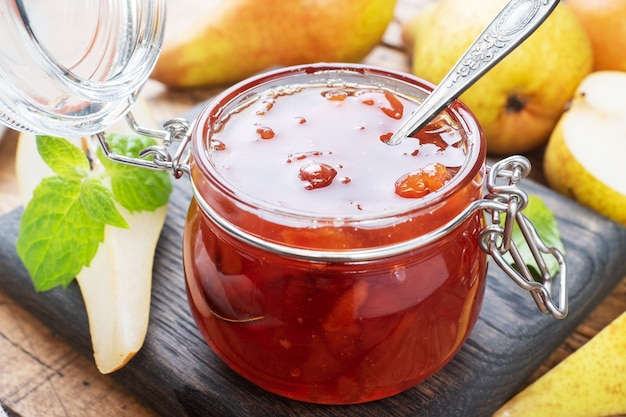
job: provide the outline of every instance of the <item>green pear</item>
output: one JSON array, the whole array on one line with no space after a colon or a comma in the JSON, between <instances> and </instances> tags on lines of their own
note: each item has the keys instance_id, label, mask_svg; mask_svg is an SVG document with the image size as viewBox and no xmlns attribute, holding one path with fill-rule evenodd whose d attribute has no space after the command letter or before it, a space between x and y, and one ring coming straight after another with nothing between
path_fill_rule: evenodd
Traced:
<instances>
[{"instance_id":1,"label":"green pear","mask_svg":"<svg viewBox=\"0 0 626 417\"><path fill-rule=\"evenodd\" d=\"M519 393L500 408L492 417L602 417L626 414L626 313L623 313L588 342L547 373Z\"/></svg>"},{"instance_id":2,"label":"green pear","mask_svg":"<svg viewBox=\"0 0 626 417\"><path fill-rule=\"evenodd\" d=\"M624 100L626 96L626 72L601 71L592 73L582 81L568 111L564 113L550 139L544 155L544 170L547 180L551 187L626 226L626 106Z\"/></svg>"},{"instance_id":3,"label":"green pear","mask_svg":"<svg viewBox=\"0 0 626 417\"><path fill-rule=\"evenodd\" d=\"M485 133L488 151L493 154L510 154L532 150L546 143L554 127L579 83L591 70L593 60L591 44L585 31L566 4L560 4L539 29L514 51L459 97L475 114ZM439 83L474 40L509 0L483 0L479 5L470 0L440 0L429 6L403 26L403 38L412 55L412 73L434 83Z\"/></svg>"},{"instance_id":4,"label":"green pear","mask_svg":"<svg viewBox=\"0 0 626 417\"><path fill-rule=\"evenodd\" d=\"M152 212L147 211L130 213L118 204L118 209L130 226L127 230L106 225L104 242L100 244L95 256L88 267L84 267L76 277L86 307L95 362L100 373L110 373L123 367L142 347L147 332L150 309L152 281L152 270L155 250L166 216L167 206L163 206ZM35 188L44 177L53 175L52 170L43 162L37 150L36 139L33 134L20 133L16 156L16 176L24 207L29 203ZM133 108L134 116L148 127L157 125L144 102L140 101ZM111 128L111 133L132 134L127 124L123 121ZM74 144L81 146L81 138L72 138ZM91 143L91 151L94 156L97 143ZM94 170L102 169L94 158Z\"/></svg>"},{"instance_id":5,"label":"green pear","mask_svg":"<svg viewBox=\"0 0 626 417\"><path fill-rule=\"evenodd\" d=\"M178 36L165 39L163 50L152 75L154 79L173 87L198 87L232 83L273 66L285 66L323 61L357 62L361 60L378 44L394 15L396 0L266 0L261 2L256 0L230 0L220 2Z\"/></svg>"}]
</instances>

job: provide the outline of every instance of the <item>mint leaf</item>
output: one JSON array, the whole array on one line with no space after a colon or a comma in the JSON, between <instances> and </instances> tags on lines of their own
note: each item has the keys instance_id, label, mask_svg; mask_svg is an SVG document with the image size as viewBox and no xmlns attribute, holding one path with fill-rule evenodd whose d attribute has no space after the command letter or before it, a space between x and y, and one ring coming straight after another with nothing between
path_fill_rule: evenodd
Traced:
<instances>
[{"instance_id":1,"label":"mint leaf","mask_svg":"<svg viewBox=\"0 0 626 417\"><path fill-rule=\"evenodd\" d=\"M129 228L128 224L116 207L113 194L99 179L90 178L83 182L80 196L81 203L91 218L96 222L109 225L120 228Z\"/></svg>"},{"instance_id":2,"label":"mint leaf","mask_svg":"<svg viewBox=\"0 0 626 417\"><path fill-rule=\"evenodd\" d=\"M83 151L65 139L49 136L37 136L36 138L38 151L45 163L52 169L54 173L62 176L73 177L85 177L89 174L90 168L90 163Z\"/></svg>"},{"instance_id":3,"label":"mint leaf","mask_svg":"<svg viewBox=\"0 0 626 417\"><path fill-rule=\"evenodd\" d=\"M104 224L90 220L89 214L81 202L81 194L82 184L80 180L59 176L54 176L43 180L34 191L33 197L23 213L17 245L17 251L31 276L33 282L37 291L46 291L61 284L65 288L84 266L89 264L95 255L99 244L104 240Z\"/></svg>"},{"instance_id":4,"label":"mint leaf","mask_svg":"<svg viewBox=\"0 0 626 417\"><path fill-rule=\"evenodd\" d=\"M104 239L105 225L123 228L129 227L116 206L113 192L105 186L101 179L90 173L91 164L84 152L65 139L47 136L37 136L38 149L42 158L57 175L44 179L34 191L33 196L23 213L17 245L18 254L29 272L36 289L40 291L45 291L60 285L65 287L71 282L84 266L89 266L96 253L99 245Z\"/></svg>"},{"instance_id":5,"label":"mint leaf","mask_svg":"<svg viewBox=\"0 0 626 417\"><path fill-rule=\"evenodd\" d=\"M557 222L552 211L548 208L540 197L535 195L530 195L528 204L522 213L530 220L537 230L537 232L546 245L554 247L558 249L563 253L565 252L563 243L560 236ZM536 279L540 279L541 275L539 269L518 225L516 224L513 231L512 240L518 248L523 259L533 275ZM546 265L552 277L559 271L559 265L557 260L552 256L545 256ZM512 257L508 253L504 256L510 264L515 267Z\"/></svg>"},{"instance_id":6,"label":"mint leaf","mask_svg":"<svg viewBox=\"0 0 626 417\"><path fill-rule=\"evenodd\" d=\"M140 211L152 211L166 204L173 189L171 178L168 172L147 170L110 161L100 149L97 156L106 169L105 174L111 178L111 187L116 201L131 212ZM129 157L137 158L140 151L150 146L157 145L154 139L140 136L130 137L112 134L106 137L107 142L114 153Z\"/></svg>"}]
</instances>

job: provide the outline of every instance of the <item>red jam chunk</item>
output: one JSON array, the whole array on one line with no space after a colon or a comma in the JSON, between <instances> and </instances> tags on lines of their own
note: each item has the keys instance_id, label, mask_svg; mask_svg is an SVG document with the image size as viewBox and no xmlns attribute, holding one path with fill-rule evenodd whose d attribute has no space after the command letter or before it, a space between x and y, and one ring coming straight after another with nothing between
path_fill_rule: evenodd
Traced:
<instances>
[{"instance_id":1,"label":"red jam chunk","mask_svg":"<svg viewBox=\"0 0 626 417\"><path fill-rule=\"evenodd\" d=\"M236 372L267 390L298 400L329 404L357 403L379 399L402 392L435 373L456 354L477 320L485 286L486 257L477 244L483 218L477 213L436 241L405 253L357 262L301 259L265 250L234 238L208 218L193 200L185 228L184 261L190 305L198 327L216 353ZM253 196L255 205L302 213L309 223L273 218L270 213L244 208L202 189L203 181L197 181L201 194L235 226L270 241L292 247L331 250L370 248L410 240L448 221L482 195L482 176L464 182L455 193L422 211L413 208L434 197L453 184L466 157L466 148L453 120L442 116L416 138L408 138L396 147L381 142L381 137L395 131L419 103L381 88L325 87L299 88L295 94L270 93L226 116L228 120L210 139L226 146L211 148L211 160L223 184L238 195ZM353 217L366 216L364 224L350 222ZM258 133L260 126L272 131L271 137Z\"/></svg>"},{"instance_id":2,"label":"red jam chunk","mask_svg":"<svg viewBox=\"0 0 626 417\"><path fill-rule=\"evenodd\" d=\"M402 197L411 198L418 198L423 197L441 188L451 178L452 172L438 162L407 174L396 181L395 186L395 192Z\"/></svg>"},{"instance_id":3,"label":"red jam chunk","mask_svg":"<svg viewBox=\"0 0 626 417\"><path fill-rule=\"evenodd\" d=\"M270 128L269 127L259 126L261 127L257 127L256 132L259 134L262 139L272 139L275 135L274 131Z\"/></svg>"},{"instance_id":4,"label":"red jam chunk","mask_svg":"<svg viewBox=\"0 0 626 417\"><path fill-rule=\"evenodd\" d=\"M381 107L381 110L389 117L393 119L400 120L403 115L403 111L404 107L398 97L388 91L384 91L384 95L389 104L389 107Z\"/></svg>"},{"instance_id":5,"label":"red jam chunk","mask_svg":"<svg viewBox=\"0 0 626 417\"><path fill-rule=\"evenodd\" d=\"M309 190L317 188L325 187L331 184L333 180L337 175L337 171L331 166L321 163L312 162L304 165L300 168L300 179L308 183L305 189Z\"/></svg>"}]
</instances>

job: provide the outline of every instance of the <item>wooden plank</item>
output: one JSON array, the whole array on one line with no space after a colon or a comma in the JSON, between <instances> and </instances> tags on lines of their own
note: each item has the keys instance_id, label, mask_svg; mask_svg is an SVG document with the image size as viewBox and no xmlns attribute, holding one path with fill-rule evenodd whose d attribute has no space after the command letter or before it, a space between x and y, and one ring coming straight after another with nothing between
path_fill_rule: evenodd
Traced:
<instances>
[{"instance_id":1,"label":"wooden plank","mask_svg":"<svg viewBox=\"0 0 626 417\"><path fill-rule=\"evenodd\" d=\"M99 373L94 365L93 359L79 354L68 344L57 338L52 330L34 318L16 302L0 291L0 388L3 395L2 402L11 406L16 412L25 417L83 417L87 416L110 417L151 417L156 415L112 379Z\"/></svg>"},{"instance_id":2,"label":"wooden plank","mask_svg":"<svg viewBox=\"0 0 626 417\"><path fill-rule=\"evenodd\" d=\"M561 322L539 312L530 297L516 286L492 264L490 268L486 297L479 321L465 346L449 365L433 377L416 387L392 398L371 403L351 406L321 406L291 401L266 392L245 381L224 365L213 353L200 336L189 313L184 288L181 255L182 232L187 206L191 197L187 180L177 181L165 227L158 246L155 264L153 298L150 327L144 347L130 363L112 376L162 415L191 416L437 416L487 416L514 392L626 274L626 265L622 261L626 244L626 229L531 181L524 183L528 191L541 196L556 213L566 246L570 279L570 316ZM72 284L68 289L36 294L25 271L15 253L15 245L21 208L0 219L0 290L38 318L55 333L87 358L92 358L86 316L78 288Z\"/></svg>"}]
</instances>

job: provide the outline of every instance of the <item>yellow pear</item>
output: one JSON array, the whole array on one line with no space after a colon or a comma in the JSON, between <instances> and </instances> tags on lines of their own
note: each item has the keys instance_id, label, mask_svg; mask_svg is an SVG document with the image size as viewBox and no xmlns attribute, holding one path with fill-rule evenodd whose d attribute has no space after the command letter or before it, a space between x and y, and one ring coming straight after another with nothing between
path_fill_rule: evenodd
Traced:
<instances>
[{"instance_id":1,"label":"yellow pear","mask_svg":"<svg viewBox=\"0 0 626 417\"><path fill-rule=\"evenodd\" d=\"M602 417L626 414L626 313L623 313L588 342L539 379L527 387L500 408L492 417Z\"/></svg>"},{"instance_id":2,"label":"yellow pear","mask_svg":"<svg viewBox=\"0 0 626 417\"><path fill-rule=\"evenodd\" d=\"M100 244L90 266L82 269L76 278L80 288L87 312L95 362L101 373L110 373L124 366L140 349L145 339L149 318L151 297L152 271L155 249L166 217L167 206L163 206L152 212L130 212L118 205L118 209L129 225L129 230L106 226L104 242ZM28 204L35 188L44 177L54 175L38 154L35 135L21 133L16 154L16 175L21 196L24 206ZM144 102L140 101L133 108L134 116L145 125L156 124ZM121 122L111 129L111 133L132 134L126 122ZM81 138L72 138L72 142L81 147ZM94 157L94 170L102 169ZM93 153L97 145L93 142Z\"/></svg>"},{"instance_id":3,"label":"yellow pear","mask_svg":"<svg viewBox=\"0 0 626 417\"><path fill-rule=\"evenodd\" d=\"M582 81L568 110L561 118L550 139L544 155L544 169L547 180L551 187L626 226L626 101L626 72L601 71L592 73Z\"/></svg>"},{"instance_id":4,"label":"yellow pear","mask_svg":"<svg viewBox=\"0 0 626 417\"><path fill-rule=\"evenodd\" d=\"M507 154L530 151L546 143L554 127L579 83L591 70L593 59L590 41L582 26L565 4L559 4L544 24L521 45L461 96L461 100L473 111L485 131L488 151L493 154ZM434 83L439 83L472 42L505 5L508 0L482 0L479 6L471 0L440 0L429 6L403 26L403 39L412 50L412 73Z\"/></svg>"},{"instance_id":5,"label":"yellow pear","mask_svg":"<svg viewBox=\"0 0 626 417\"><path fill-rule=\"evenodd\" d=\"M594 70L613 70L626 71L626 26L623 19L626 15L626 2L622 0L567 0L567 5L579 19L586 31L591 41L594 54Z\"/></svg>"},{"instance_id":6,"label":"yellow pear","mask_svg":"<svg viewBox=\"0 0 626 417\"><path fill-rule=\"evenodd\" d=\"M185 88L215 85L235 82L273 66L285 66L324 61L356 62L362 60L379 42L394 14L396 0L266 0L261 2L256 0L226 0L216 5L199 20L188 25L185 32L171 39L166 37L162 52L151 77L169 86Z\"/></svg>"}]
</instances>

